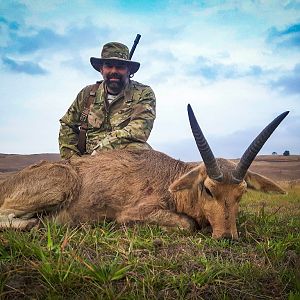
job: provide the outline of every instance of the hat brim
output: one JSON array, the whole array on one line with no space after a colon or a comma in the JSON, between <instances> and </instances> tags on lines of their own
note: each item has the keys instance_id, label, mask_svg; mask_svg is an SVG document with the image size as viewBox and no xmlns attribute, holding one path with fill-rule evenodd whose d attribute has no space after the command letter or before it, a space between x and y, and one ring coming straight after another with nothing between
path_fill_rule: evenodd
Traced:
<instances>
[{"instance_id":1,"label":"hat brim","mask_svg":"<svg viewBox=\"0 0 300 300\"><path fill-rule=\"evenodd\" d=\"M113 58L105 59L101 58L91 57L90 60L90 62L93 67L96 71L100 72L100 67L106 62L114 62L119 61L126 62L130 72L130 74L134 74L135 73L139 70L140 64L140 63L134 61L122 59L120 58Z\"/></svg>"}]
</instances>

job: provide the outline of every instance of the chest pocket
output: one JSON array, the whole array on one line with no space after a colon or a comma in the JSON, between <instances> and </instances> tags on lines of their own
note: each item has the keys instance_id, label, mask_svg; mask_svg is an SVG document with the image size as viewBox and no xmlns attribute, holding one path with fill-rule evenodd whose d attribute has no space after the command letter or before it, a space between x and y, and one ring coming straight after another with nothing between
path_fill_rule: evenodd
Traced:
<instances>
[{"instance_id":1,"label":"chest pocket","mask_svg":"<svg viewBox=\"0 0 300 300\"><path fill-rule=\"evenodd\" d=\"M103 123L104 123L106 114L105 109L103 105L92 104L90 110L88 117L88 123L94 128L100 128Z\"/></svg>"},{"instance_id":2,"label":"chest pocket","mask_svg":"<svg viewBox=\"0 0 300 300\"><path fill-rule=\"evenodd\" d=\"M133 107L129 106L121 108L119 111L118 111L112 115L111 122L111 126L112 124L113 128L118 129L125 128L123 127L127 126L130 121L132 115L133 109Z\"/></svg>"}]
</instances>

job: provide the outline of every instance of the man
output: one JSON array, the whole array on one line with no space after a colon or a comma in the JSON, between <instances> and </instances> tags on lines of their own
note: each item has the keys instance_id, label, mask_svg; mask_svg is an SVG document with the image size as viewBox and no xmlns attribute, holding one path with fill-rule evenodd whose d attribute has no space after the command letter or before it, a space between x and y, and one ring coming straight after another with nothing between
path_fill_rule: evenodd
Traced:
<instances>
[{"instance_id":1,"label":"man","mask_svg":"<svg viewBox=\"0 0 300 300\"><path fill-rule=\"evenodd\" d=\"M150 145L146 143L151 131L155 117L155 108L156 102L154 93L150 87L129 79L138 71L140 64L137 62L129 60L129 51L126 45L115 42L111 42L104 45L101 54L101 58L91 57L90 61L94 69L102 74L103 80L93 85L87 86L80 91L75 100L66 113L60 120L61 126L59 134L59 140L60 154L62 158L66 159L87 154L97 154L97 152L120 148L151 149ZM78 145L82 144L82 138L79 142L79 128L82 127L80 135L87 137L83 147ZM91 101L90 105L86 104Z\"/></svg>"}]
</instances>

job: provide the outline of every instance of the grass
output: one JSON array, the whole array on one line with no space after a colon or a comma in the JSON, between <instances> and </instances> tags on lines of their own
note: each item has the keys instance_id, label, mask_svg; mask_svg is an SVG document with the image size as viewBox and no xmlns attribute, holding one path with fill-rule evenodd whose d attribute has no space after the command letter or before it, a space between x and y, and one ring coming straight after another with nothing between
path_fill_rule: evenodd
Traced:
<instances>
[{"instance_id":1,"label":"grass","mask_svg":"<svg viewBox=\"0 0 300 300\"><path fill-rule=\"evenodd\" d=\"M300 299L300 186L291 186L288 195L269 195L251 191L244 196L238 221L240 236L238 243L224 240L217 241L210 238L209 234L198 232L193 234L182 231L167 232L158 226L138 225L127 227L105 222L93 227L86 225L79 228L71 228L46 222L43 227L27 232L7 230L0 233L0 299L286 299L291 300Z\"/></svg>"}]
</instances>

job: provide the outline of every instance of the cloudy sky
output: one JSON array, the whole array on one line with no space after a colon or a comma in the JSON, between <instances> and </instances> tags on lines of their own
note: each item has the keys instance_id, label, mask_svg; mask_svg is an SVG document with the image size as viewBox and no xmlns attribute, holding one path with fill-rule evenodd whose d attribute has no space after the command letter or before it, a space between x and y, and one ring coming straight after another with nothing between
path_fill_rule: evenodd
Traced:
<instances>
[{"instance_id":1,"label":"cloudy sky","mask_svg":"<svg viewBox=\"0 0 300 300\"><path fill-rule=\"evenodd\" d=\"M0 107L0 153L58 153L58 142L59 118L63 115L81 88L98 80L100 75L89 64L90 56L99 56L102 45L110 41L119 41L131 46L137 33L143 35L132 59L141 62L141 68L133 79L152 86L157 98L157 117L149 142L154 148L184 160L200 160L188 123L186 105L190 103L207 138L216 156L231 158L240 157L248 145L264 126L280 113L289 109L290 113L263 148L260 154L280 153L287 149L293 154L300 154L300 1L293 0L213 1L113 0L109 1L89 0L52 0L46 1L24 0L0 0Z\"/></svg>"}]
</instances>

